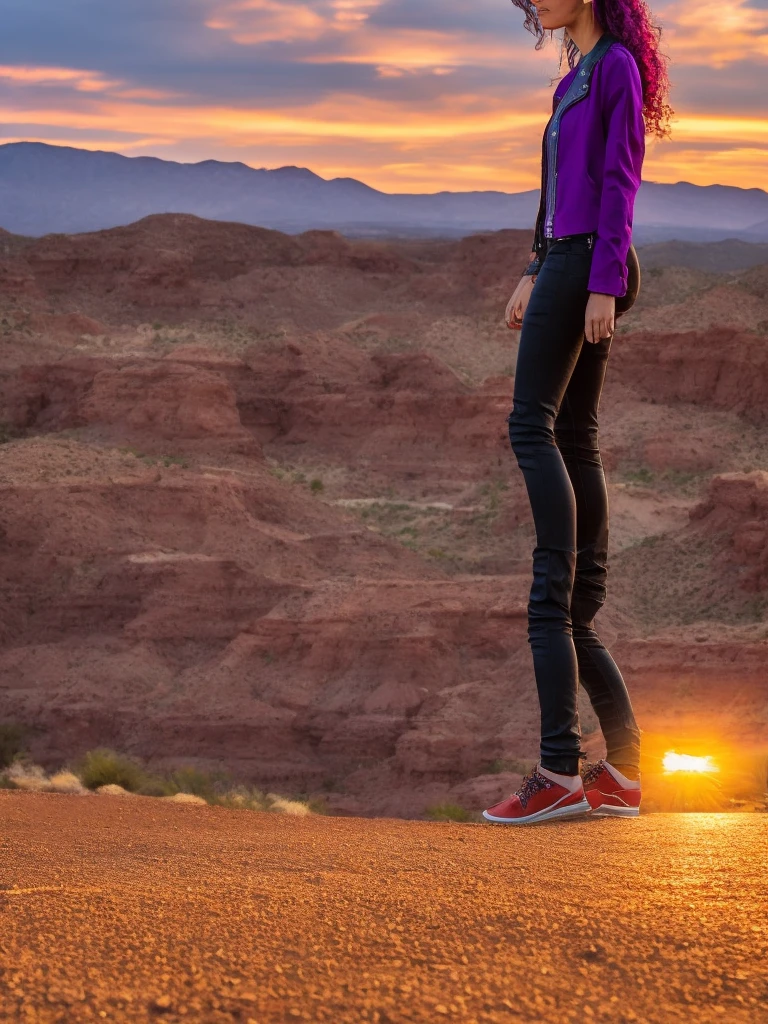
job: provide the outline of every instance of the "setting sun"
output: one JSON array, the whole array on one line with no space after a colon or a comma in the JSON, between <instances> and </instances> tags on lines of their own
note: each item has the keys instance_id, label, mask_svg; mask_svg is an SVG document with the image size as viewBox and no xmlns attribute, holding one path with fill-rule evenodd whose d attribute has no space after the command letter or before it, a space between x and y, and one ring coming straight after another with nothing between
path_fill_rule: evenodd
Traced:
<instances>
[{"instance_id":1,"label":"setting sun","mask_svg":"<svg viewBox=\"0 0 768 1024\"><path fill-rule=\"evenodd\" d=\"M720 770L712 761L711 756L696 756L684 754L679 754L674 751L668 751L663 758L663 767L665 772L685 771L694 772L715 772Z\"/></svg>"}]
</instances>

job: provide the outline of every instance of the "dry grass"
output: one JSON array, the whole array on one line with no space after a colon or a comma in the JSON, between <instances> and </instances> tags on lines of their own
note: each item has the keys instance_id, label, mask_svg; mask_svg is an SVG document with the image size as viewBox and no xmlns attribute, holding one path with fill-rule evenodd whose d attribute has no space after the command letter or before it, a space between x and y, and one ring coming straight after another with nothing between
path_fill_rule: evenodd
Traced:
<instances>
[{"instance_id":1,"label":"dry grass","mask_svg":"<svg viewBox=\"0 0 768 1024\"><path fill-rule=\"evenodd\" d=\"M308 805L299 801L287 799L271 793L266 795L272 806L269 809L290 815L299 816L305 816L311 813L310 809Z\"/></svg>"},{"instance_id":2,"label":"dry grass","mask_svg":"<svg viewBox=\"0 0 768 1024\"><path fill-rule=\"evenodd\" d=\"M181 767L166 775L152 774L138 761L105 748L99 748L87 753L73 769L67 767L49 776L43 768L23 758L15 759L0 777L0 787L35 792L48 792L87 795L95 794L125 797L145 797L165 799L188 805L212 805L235 809L268 811L295 816L304 816L325 811L323 804L261 791L255 787L235 784L226 774L203 772L191 767Z\"/></svg>"},{"instance_id":3,"label":"dry grass","mask_svg":"<svg viewBox=\"0 0 768 1024\"><path fill-rule=\"evenodd\" d=\"M18 761L14 761L5 772L5 775L14 788L32 792L42 792L51 790L50 781L47 777L45 772L40 766L28 764Z\"/></svg>"},{"instance_id":4,"label":"dry grass","mask_svg":"<svg viewBox=\"0 0 768 1024\"><path fill-rule=\"evenodd\" d=\"M100 795L105 795L127 797L131 797L137 795L116 784L106 784L99 787L94 791Z\"/></svg>"},{"instance_id":5,"label":"dry grass","mask_svg":"<svg viewBox=\"0 0 768 1024\"><path fill-rule=\"evenodd\" d=\"M183 803L193 805L206 805L207 801L203 797L188 793L179 792L175 794L162 798L168 800L179 803Z\"/></svg>"},{"instance_id":6,"label":"dry grass","mask_svg":"<svg viewBox=\"0 0 768 1024\"><path fill-rule=\"evenodd\" d=\"M74 793L85 795L88 791L81 781L72 771L63 770L50 776L49 781L51 790L55 792L64 793Z\"/></svg>"}]
</instances>

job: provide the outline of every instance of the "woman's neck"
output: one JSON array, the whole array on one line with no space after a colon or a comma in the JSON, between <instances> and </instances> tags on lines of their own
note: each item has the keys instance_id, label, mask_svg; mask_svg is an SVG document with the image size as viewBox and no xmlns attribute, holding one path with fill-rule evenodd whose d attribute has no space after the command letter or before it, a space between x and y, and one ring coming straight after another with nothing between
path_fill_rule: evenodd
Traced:
<instances>
[{"instance_id":1,"label":"woman's neck","mask_svg":"<svg viewBox=\"0 0 768 1024\"><path fill-rule=\"evenodd\" d=\"M571 25L567 26L567 32L577 47L582 57L591 50L604 33L604 29L594 16L591 3L585 3L579 15Z\"/></svg>"}]
</instances>

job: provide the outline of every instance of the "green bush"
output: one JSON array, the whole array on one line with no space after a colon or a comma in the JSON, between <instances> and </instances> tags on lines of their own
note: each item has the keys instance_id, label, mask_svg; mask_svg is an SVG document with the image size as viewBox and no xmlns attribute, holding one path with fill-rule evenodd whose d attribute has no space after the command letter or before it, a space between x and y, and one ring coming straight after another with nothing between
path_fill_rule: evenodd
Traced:
<instances>
[{"instance_id":1,"label":"green bush","mask_svg":"<svg viewBox=\"0 0 768 1024\"><path fill-rule=\"evenodd\" d=\"M24 726L14 723L0 723L0 769L10 766L13 762L24 750L27 731Z\"/></svg>"},{"instance_id":2,"label":"green bush","mask_svg":"<svg viewBox=\"0 0 768 1024\"><path fill-rule=\"evenodd\" d=\"M316 797L309 800L307 804L311 813L318 815L327 815L330 813L327 801L321 797Z\"/></svg>"},{"instance_id":3,"label":"green bush","mask_svg":"<svg viewBox=\"0 0 768 1024\"><path fill-rule=\"evenodd\" d=\"M140 795L158 797L171 796L180 791L169 779L154 775L145 774L144 779L139 788L136 792Z\"/></svg>"},{"instance_id":4,"label":"green bush","mask_svg":"<svg viewBox=\"0 0 768 1024\"><path fill-rule=\"evenodd\" d=\"M86 753L76 771L85 787L94 790L103 785L116 784L131 792L139 792L152 781L139 762L108 748L98 748Z\"/></svg>"},{"instance_id":5,"label":"green bush","mask_svg":"<svg viewBox=\"0 0 768 1024\"><path fill-rule=\"evenodd\" d=\"M626 481L631 482L635 482L639 484L651 484L654 480L656 474L648 467L642 466L634 470L626 470L623 475Z\"/></svg>"},{"instance_id":6,"label":"green bush","mask_svg":"<svg viewBox=\"0 0 768 1024\"><path fill-rule=\"evenodd\" d=\"M262 811L271 810L271 803L263 792L253 787L240 785L212 798L210 802L228 809L242 809Z\"/></svg>"},{"instance_id":7,"label":"green bush","mask_svg":"<svg viewBox=\"0 0 768 1024\"><path fill-rule=\"evenodd\" d=\"M225 773L208 774L193 767L183 767L172 772L169 780L175 792L187 793L199 796L209 802L213 802L219 794L232 788L233 783L231 777Z\"/></svg>"},{"instance_id":8,"label":"green bush","mask_svg":"<svg viewBox=\"0 0 768 1024\"><path fill-rule=\"evenodd\" d=\"M513 759L496 758L487 765L485 769L485 774L499 774L505 772L510 772L524 775L529 771L530 765L519 759L511 758Z\"/></svg>"},{"instance_id":9,"label":"green bush","mask_svg":"<svg viewBox=\"0 0 768 1024\"><path fill-rule=\"evenodd\" d=\"M22 437L23 432L9 423L0 423L0 444L4 444Z\"/></svg>"},{"instance_id":10,"label":"green bush","mask_svg":"<svg viewBox=\"0 0 768 1024\"><path fill-rule=\"evenodd\" d=\"M432 820L465 822L471 820L471 813L459 805L447 802L429 806L425 811L425 816Z\"/></svg>"}]
</instances>

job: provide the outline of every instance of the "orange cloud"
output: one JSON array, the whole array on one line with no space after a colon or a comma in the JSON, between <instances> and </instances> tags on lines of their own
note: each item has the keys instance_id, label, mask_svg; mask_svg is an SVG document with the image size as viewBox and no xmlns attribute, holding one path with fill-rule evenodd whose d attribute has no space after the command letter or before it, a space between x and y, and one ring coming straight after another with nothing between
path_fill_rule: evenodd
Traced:
<instances>
[{"instance_id":1,"label":"orange cloud","mask_svg":"<svg viewBox=\"0 0 768 1024\"><path fill-rule=\"evenodd\" d=\"M66 84L77 90L87 92L98 92L124 83L119 80L108 79L100 72L91 70L62 67L0 65L0 79L5 79L19 85L58 84Z\"/></svg>"},{"instance_id":2,"label":"orange cloud","mask_svg":"<svg viewBox=\"0 0 768 1024\"><path fill-rule=\"evenodd\" d=\"M36 66L16 66L0 65L0 80L5 79L18 86L31 86L56 84L71 88L78 92L95 93L107 93L127 99L169 99L185 96L182 92L137 87L133 88L127 86L124 80L106 78L101 72L60 66L56 67Z\"/></svg>"},{"instance_id":3,"label":"orange cloud","mask_svg":"<svg viewBox=\"0 0 768 1024\"><path fill-rule=\"evenodd\" d=\"M350 63L375 65L383 76L393 76L400 70L431 69L437 74L450 72L452 68L467 65L490 67L529 62L533 67L541 63L542 56L530 47L522 53L509 42L481 30L472 33L391 25L368 25L369 14L384 0L332 0L301 4L286 4L276 0L241 0L235 3L224 3L205 24L209 28L225 32L232 42L244 46L256 46L270 42L315 44L293 58L300 64L327 63ZM552 57L550 53L545 59L551 64Z\"/></svg>"},{"instance_id":4,"label":"orange cloud","mask_svg":"<svg viewBox=\"0 0 768 1024\"><path fill-rule=\"evenodd\" d=\"M406 29L394 27L384 31L377 29L358 32L347 44L343 53L330 47L316 50L302 59L302 63L356 63L403 69L454 68L464 66L499 67L510 66L513 58L509 45L499 41L491 41L484 37L468 38L434 30ZM528 63L532 69L541 63L540 55L533 51L522 56L518 53L514 57L515 67ZM551 53L547 58L551 67L552 59Z\"/></svg>"},{"instance_id":5,"label":"orange cloud","mask_svg":"<svg viewBox=\"0 0 768 1024\"><path fill-rule=\"evenodd\" d=\"M380 0L332 0L324 4L288 4L275 0L239 0L222 4L214 15L204 22L207 28L226 32L234 42L247 45L277 42L315 41L327 33L347 32L357 29L369 16L370 11L379 5Z\"/></svg>"},{"instance_id":6,"label":"orange cloud","mask_svg":"<svg viewBox=\"0 0 768 1024\"><path fill-rule=\"evenodd\" d=\"M327 99L310 107L275 109L268 108L247 110L218 106L143 106L130 103L116 104L111 97L86 110L25 108L24 115L28 121L85 128L109 127L129 131L149 129L187 138L223 133L232 139L254 143L264 136L289 141L292 136L390 142L396 144L411 140L467 137L488 134L505 134L517 130L527 131L541 122L541 115L535 111L515 111L504 108L479 113L471 110L478 97L454 97L452 108L441 116L432 111L411 111L406 119L398 105L343 96ZM20 112L0 107L0 119L13 120ZM471 108L462 114L462 105Z\"/></svg>"},{"instance_id":7,"label":"orange cloud","mask_svg":"<svg viewBox=\"0 0 768 1024\"><path fill-rule=\"evenodd\" d=\"M735 62L768 57L768 10L748 6L746 0L733 0L726 4L713 0L684 0L664 8L662 20L664 27L663 46L677 64L708 64L716 68L722 68Z\"/></svg>"}]
</instances>

